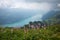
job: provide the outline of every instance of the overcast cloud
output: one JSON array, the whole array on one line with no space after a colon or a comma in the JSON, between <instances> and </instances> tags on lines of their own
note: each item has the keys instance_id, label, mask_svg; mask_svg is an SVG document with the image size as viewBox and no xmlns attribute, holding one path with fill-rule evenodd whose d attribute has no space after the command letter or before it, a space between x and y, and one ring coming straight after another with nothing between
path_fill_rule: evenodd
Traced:
<instances>
[{"instance_id":1,"label":"overcast cloud","mask_svg":"<svg viewBox=\"0 0 60 40\"><path fill-rule=\"evenodd\" d=\"M60 3L60 0L0 0L0 8L23 8L23 9L39 9L40 7L44 5L44 6L48 6L50 9L51 5L54 5L55 8L57 5L59 6ZM40 6L40 5L42 5ZM49 7L50 6L50 7Z\"/></svg>"}]
</instances>

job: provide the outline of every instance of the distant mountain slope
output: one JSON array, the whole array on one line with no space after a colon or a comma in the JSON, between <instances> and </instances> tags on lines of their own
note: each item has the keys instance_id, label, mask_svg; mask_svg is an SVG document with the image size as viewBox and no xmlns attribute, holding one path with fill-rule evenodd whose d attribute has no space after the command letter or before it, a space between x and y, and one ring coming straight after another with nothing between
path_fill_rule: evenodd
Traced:
<instances>
[{"instance_id":1,"label":"distant mountain slope","mask_svg":"<svg viewBox=\"0 0 60 40\"><path fill-rule=\"evenodd\" d=\"M42 17L43 18L41 19L46 21L48 25L59 24L60 24L60 11L52 11L48 13Z\"/></svg>"},{"instance_id":2,"label":"distant mountain slope","mask_svg":"<svg viewBox=\"0 0 60 40\"><path fill-rule=\"evenodd\" d=\"M42 17L42 20L45 20L53 17L58 18L60 18L60 11L51 11L49 12Z\"/></svg>"}]
</instances>

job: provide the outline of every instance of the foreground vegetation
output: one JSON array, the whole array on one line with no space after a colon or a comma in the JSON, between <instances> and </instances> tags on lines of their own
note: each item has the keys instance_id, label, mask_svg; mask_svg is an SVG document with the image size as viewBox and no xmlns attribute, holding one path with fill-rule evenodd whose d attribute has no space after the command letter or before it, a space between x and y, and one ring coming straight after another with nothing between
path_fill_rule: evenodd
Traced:
<instances>
[{"instance_id":1,"label":"foreground vegetation","mask_svg":"<svg viewBox=\"0 0 60 40\"><path fill-rule=\"evenodd\" d=\"M14 28L0 28L0 40L60 40L60 24L56 25L54 25L42 28L38 29L26 29Z\"/></svg>"}]
</instances>

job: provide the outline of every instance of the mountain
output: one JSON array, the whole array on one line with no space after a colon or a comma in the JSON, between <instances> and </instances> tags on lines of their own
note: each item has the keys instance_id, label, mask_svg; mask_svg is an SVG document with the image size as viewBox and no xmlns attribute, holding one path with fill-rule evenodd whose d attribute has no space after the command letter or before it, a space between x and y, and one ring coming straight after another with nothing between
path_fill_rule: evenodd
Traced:
<instances>
[{"instance_id":1,"label":"mountain","mask_svg":"<svg viewBox=\"0 0 60 40\"><path fill-rule=\"evenodd\" d=\"M48 25L56 24L60 24L60 11L53 11L49 12L42 17L43 18L41 19L46 21Z\"/></svg>"},{"instance_id":2,"label":"mountain","mask_svg":"<svg viewBox=\"0 0 60 40\"><path fill-rule=\"evenodd\" d=\"M42 17L42 20L45 20L53 17L58 18L60 18L59 14L60 16L60 11L51 11L49 12Z\"/></svg>"}]
</instances>

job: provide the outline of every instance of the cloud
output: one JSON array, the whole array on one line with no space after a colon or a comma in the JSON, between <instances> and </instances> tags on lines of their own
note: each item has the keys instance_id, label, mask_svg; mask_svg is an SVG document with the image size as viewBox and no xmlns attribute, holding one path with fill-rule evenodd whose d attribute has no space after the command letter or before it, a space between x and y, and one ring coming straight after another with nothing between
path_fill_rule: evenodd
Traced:
<instances>
[{"instance_id":1,"label":"cloud","mask_svg":"<svg viewBox=\"0 0 60 40\"><path fill-rule=\"evenodd\" d=\"M36 8L37 9L39 4L37 3L31 3L19 2L20 3L17 2L13 4L13 6L12 4L10 8L18 8L29 9L35 9Z\"/></svg>"},{"instance_id":2,"label":"cloud","mask_svg":"<svg viewBox=\"0 0 60 40\"><path fill-rule=\"evenodd\" d=\"M40 10L49 10L52 9L52 5L50 3L47 2L48 0L45 0L46 2L44 2L44 0L43 1L42 0L36 0L34 1L34 0L0 0L0 8L21 8L21 9L40 9ZM39 3L37 1L42 1ZM51 0L51 1L53 1ZM29 2L28 1L29 1ZM36 1L36 2L35 2ZM32 3L31 3L32 2Z\"/></svg>"},{"instance_id":3,"label":"cloud","mask_svg":"<svg viewBox=\"0 0 60 40\"><path fill-rule=\"evenodd\" d=\"M60 4L56 5L59 7L60 7Z\"/></svg>"},{"instance_id":4,"label":"cloud","mask_svg":"<svg viewBox=\"0 0 60 40\"><path fill-rule=\"evenodd\" d=\"M0 9L2 7L6 7L11 4L11 1L9 0L0 0Z\"/></svg>"},{"instance_id":5,"label":"cloud","mask_svg":"<svg viewBox=\"0 0 60 40\"><path fill-rule=\"evenodd\" d=\"M3 5L1 4L0 3L0 7L4 8L2 7L7 8L16 8L29 9L38 9L43 10L47 10L51 9L51 5L48 3L33 3L21 2L15 2L13 3L9 1L5 1Z\"/></svg>"},{"instance_id":6,"label":"cloud","mask_svg":"<svg viewBox=\"0 0 60 40\"><path fill-rule=\"evenodd\" d=\"M28 2L39 2L37 3L43 2L54 3L59 3L60 1L60 0L25 0Z\"/></svg>"}]
</instances>

